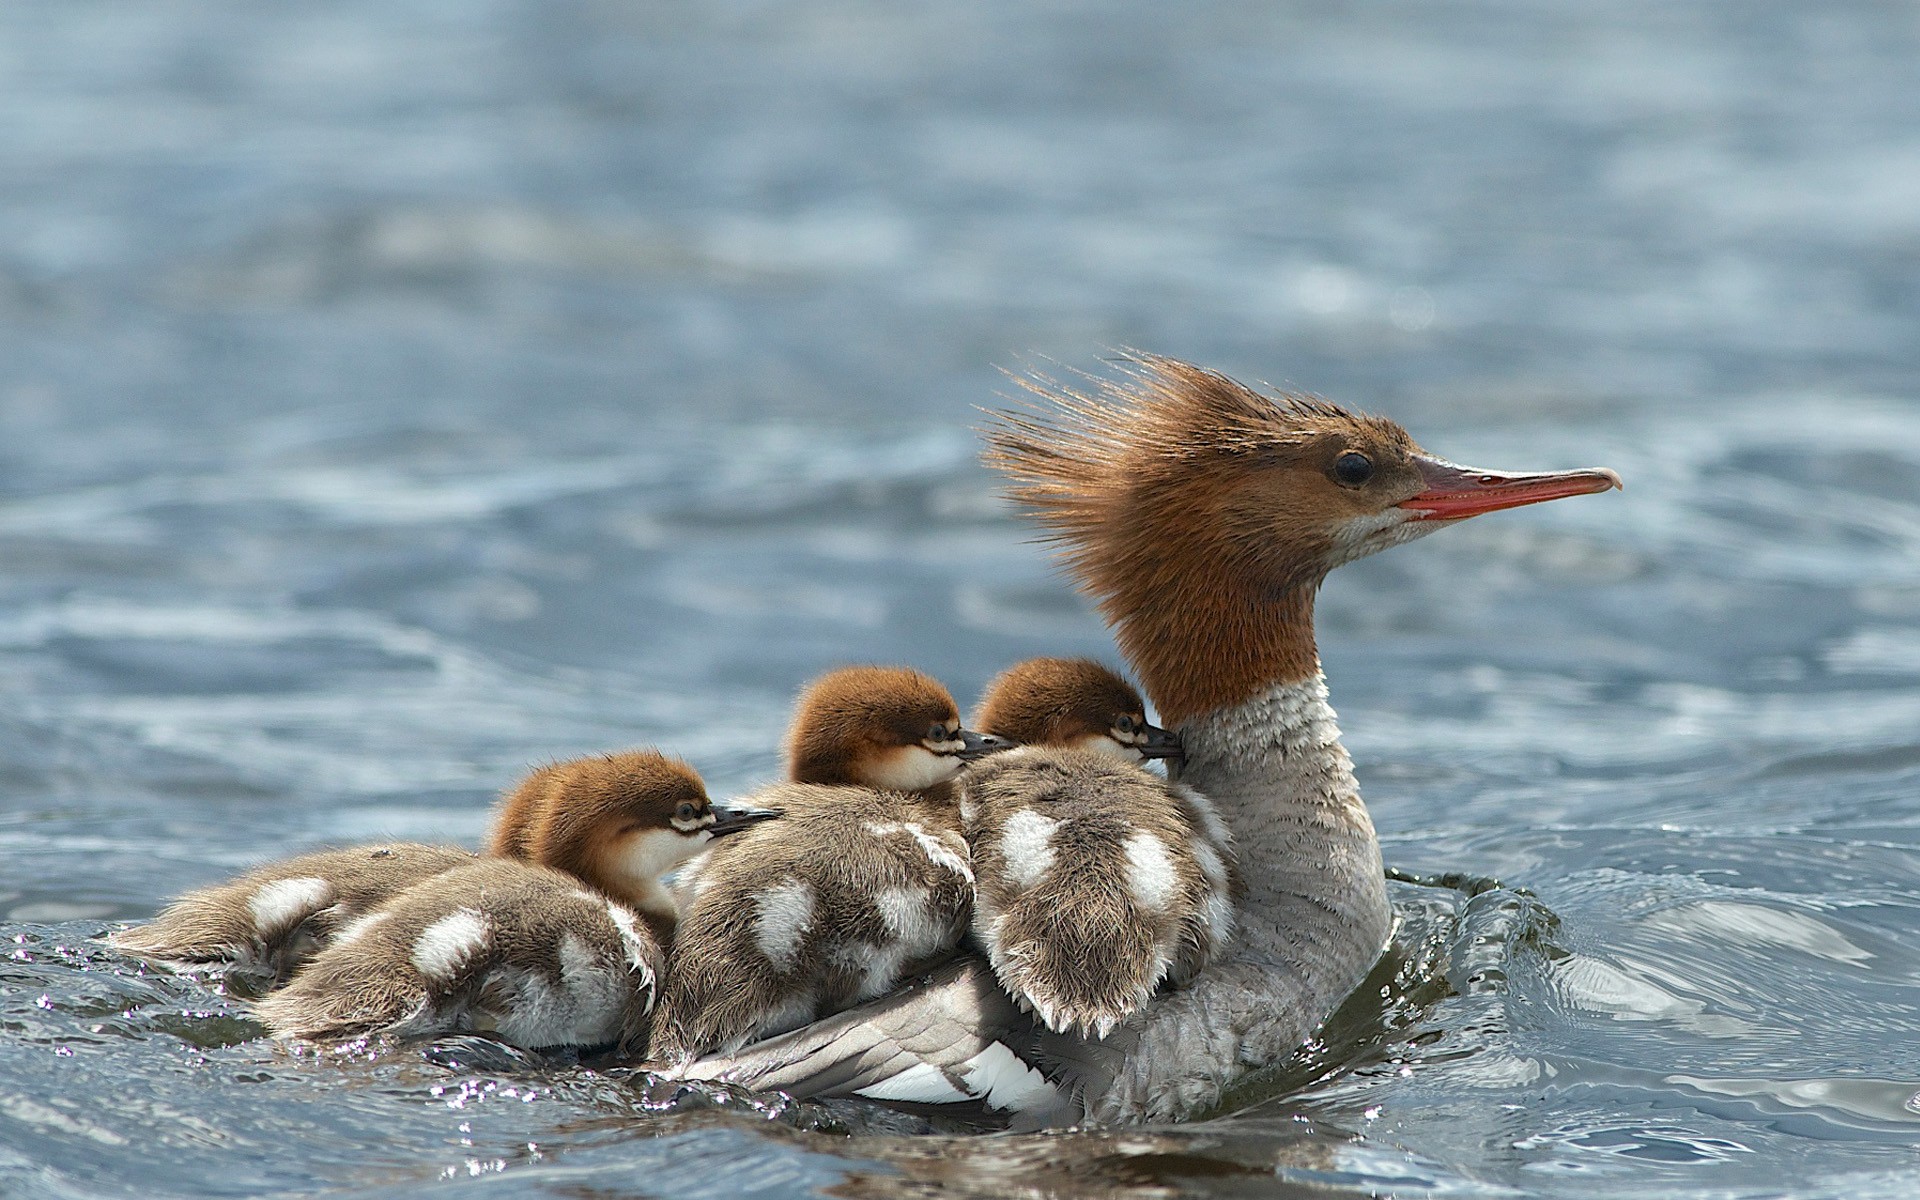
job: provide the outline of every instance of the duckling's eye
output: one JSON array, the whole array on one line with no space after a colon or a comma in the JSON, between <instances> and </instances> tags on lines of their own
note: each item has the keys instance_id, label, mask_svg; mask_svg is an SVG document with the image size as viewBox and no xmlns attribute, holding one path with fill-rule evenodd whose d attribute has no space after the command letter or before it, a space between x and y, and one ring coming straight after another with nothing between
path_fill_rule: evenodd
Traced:
<instances>
[{"instance_id":1,"label":"duckling's eye","mask_svg":"<svg viewBox=\"0 0 1920 1200\"><path fill-rule=\"evenodd\" d=\"M697 815L695 805L690 802L683 802L678 807L676 811L676 817L683 820L691 820Z\"/></svg>"},{"instance_id":2,"label":"duckling's eye","mask_svg":"<svg viewBox=\"0 0 1920 1200\"><path fill-rule=\"evenodd\" d=\"M1121 715L1114 721L1114 727L1118 732L1130 734L1135 731L1135 721L1130 715Z\"/></svg>"},{"instance_id":3,"label":"duckling's eye","mask_svg":"<svg viewBox=\"0 0 1920 1200\"><path fill-rule=\"evenodd\" d=\"M1374 466L1365 455L1355 452L1349 452L1339 457L1333 465L1332 474L1336 481L1346 486L1360 486L1369 481L1374 473Z\"/></svg>"},{"instance_id":4,"label":"duckling's eye","mask_svg":"<svg viewBox=\"0 0 1920 1200\"><path fill-rule=\"evenodd\" d=\"M925 736L927 741L936 742L943 742L950 739L950 733L944 724L937 723L929 727Z\"/></svg>"}]
</instances>

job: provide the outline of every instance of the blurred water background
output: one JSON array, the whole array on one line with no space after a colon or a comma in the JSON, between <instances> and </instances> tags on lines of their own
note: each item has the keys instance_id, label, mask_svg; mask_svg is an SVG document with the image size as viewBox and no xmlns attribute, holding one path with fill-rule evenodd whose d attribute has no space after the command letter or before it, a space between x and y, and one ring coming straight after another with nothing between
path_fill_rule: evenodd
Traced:
<instances>
[{"instance_id":1,"label":"blurred water background","mask_svg":"<svg viewBox=\"0 0 1920 1200\"><path fill-rule=\"evenodd\" d=\"M855 0L356 0L291 6L184 0L65 0L0 8L0 1193L25 1196L518 1193L661 1196L1117 1195L1912 1196L1920 1182L1920 14L1908 3L1434 1L936 4ZM385 836L478 842L494 792L548 757L655 741L692 757L720 795L769 778L790 694L814 671L851 659L917 663L970 699L992 670L1023 654L1111 651L1103 630L995 497L969 428L1029 355L1084 368L1129 344L1394 415L1440 455L1501 469L1612 465L1629 490L1486 518L1339 572L1320 606L1326 670L1392 865L1402 929L1393 957L1317 1046L1243 1090L1229 1114L1176 1129L1042 1138L905 1136L868 1110L668 1101L623 1073L403 1050L321 1062L279 1051L209 982L140 974L91 939L184 888L308 847Z\"/></svg>"}]
</instances>

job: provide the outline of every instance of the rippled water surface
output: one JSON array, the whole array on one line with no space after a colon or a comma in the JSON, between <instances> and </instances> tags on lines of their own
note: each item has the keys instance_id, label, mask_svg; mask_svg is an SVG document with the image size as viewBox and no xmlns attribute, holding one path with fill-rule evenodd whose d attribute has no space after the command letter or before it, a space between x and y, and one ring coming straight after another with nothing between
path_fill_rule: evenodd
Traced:
<instances>
[{"instance_id":1,"label":"rippled water surface","mask_svg":"<svg viewBox=\"0 0 1920 1200\"><path fill-rule=\"evenodd\" d=\"M494 1189L573 1195L1170 1195L1912 1196L1920 1181L1920 16L1904 3L995 4L354 0L322 6L76 0L0 8L0 896L0 1193L77 1197ZM1033 652L1110 652L1102 629L994 497L968 429L1026 355L1092 368L1117 345L1137 345L1393 414L1446 457L1498 468L1612 465L1629 490L1489 517L1340 571L1324 592L1319 623L1330 683L1397 879L1395 950L1314 1047L1247 1084L1215 1118L1175 1128L1038 1138L922 1134L879 1110L677 1097L632 1074L454 1043L314 1059L272 1046L213 980L143 974L94 940L181 889L299 849L385 835L477 842L492 794L542 758L652 741L688 754L722 794L769 777L789 695L811 672L848 659L913 661L970 698L998 665Z\"/></svg>"}]
</instances>

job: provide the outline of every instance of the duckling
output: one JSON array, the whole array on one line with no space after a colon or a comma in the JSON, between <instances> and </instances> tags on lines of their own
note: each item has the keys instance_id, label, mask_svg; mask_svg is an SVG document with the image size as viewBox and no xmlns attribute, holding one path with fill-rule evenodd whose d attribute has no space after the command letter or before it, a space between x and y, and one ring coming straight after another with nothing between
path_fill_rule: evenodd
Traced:
<instances>
[{"instance_id":1,"label":"duckling","mask_svg":"<svg viewBox=\"0 0 1920 1200\"><path fill-rule=\"evenodd\" d=\"M283 990L256 1003L256 1013L277 1036L325 1040L380 1034L410 1036L481 1031L523 1048L612 1045L623 1056L642 1052L674 915L656 876L677 864L690 844L704 840L715 819L701 779L688 765L649 750L561 764L541 770L505 803L495 847L542 860L541 864L497 858L475 862L408 888L346 927Z\"/></svg>"},{"instance_id":2,"label":"duckling","mask_svg":"<svg viewBox=\"0 0 1920 1200\"><path fill-rule=\"evenodd\" d=\"M940 683L905 668L858 667L833 672L815 681L800 697L787 745L788 782L752 794L743 802L784 814L718 844L700 863L676 937L651 1051L655 1060L680 1061L717 1047L736 1048L890 991L903 978L949 954L964 934L974 881L949 786L967 762L1009 744L962 729L956 703Z\"/></svg>"},{"instance_id":3,"label":"duckling","mask_svg":"<svg viewBox=\"0 0 1920 1200\"><path fill-rule=\"evenodd\" d=\"M185 893L151 922L109 936L114 948L163 964L227 966L228 975L250 989L280 986L352 919L411 885L476 860L471 851L411 843L392 843L305 854L251 871L238 879ZM656 754L636 750L552 764L533 772L500 805L489 853L557 867L659 921L671 922L676 909L657 877L738 823L733 820L716 829L717 818L695 775L674 803L667 826L653 827L655 800L634 790Z\"/></svg>"},{"instance_id":4,"label":"duckling","mask_svg":"<svg viewBox=\"0 0 1920 1200\"><path fill-rule=\"evenodd\" d=\"M643 915L664 937L670 937L679 907L660 878L705 849L711 839L750 824L759 813L720 817L710 802L701 779L691 767L651 750L634 750L550 764L533 772L502 801L496 815L488 852L498 857L520 859L564 871Z\"/></svg>"},{"instance_id":5,"label":"duckling","mask_svg":"<svg viewBox=\"0 0 1920 1200\"><path fill-rule=\"evenodd\" d=\"M608 1045L628 1054L645 1046L647 1021L662 963L661 945L635 910L582 887L577 879L559 871L514 860L484 858L408 888L349 924L282 989L255 1002L254 1013L277 1037L324 1041L372 1035L431 1036L463 1031L484 1032L522 1048Z\"/></svg>"},{"instance_id":6,"label":"duckling","mask_svg":"<svg viewBox=\"0 0 1920 1200\"><path fill-rule=\"evenodd\" d=\"M1147 722L1139 694L1119 675L1090 659L1039 658L1014 665L994 680L975 715L975 725L1024 745L968 774L960 801L977 877L972 930L1003 986L1055 1032L1103 1037L1165 984L1190 981L1232 933L1236 879L1230 837L1205 797L1137 766L1149 757L1177 757L1178 738Z\"/></svg>"},{"instance_id":7,"label":"duckling","mask_svg":"<svg viewBox=\"0 0 1920 1200\"><path fill-rule=\"evenodd\" d=\"M160 965L180 967L225 965L228 977L246 988L276 987L329 941L337 930L374 905L413 884L476 860L471 851L412 843L387 843L310 853L257 868L236 879L184 893L147 924L115 932L107 940L113 948Z\"/></svg>"}]
</instances>

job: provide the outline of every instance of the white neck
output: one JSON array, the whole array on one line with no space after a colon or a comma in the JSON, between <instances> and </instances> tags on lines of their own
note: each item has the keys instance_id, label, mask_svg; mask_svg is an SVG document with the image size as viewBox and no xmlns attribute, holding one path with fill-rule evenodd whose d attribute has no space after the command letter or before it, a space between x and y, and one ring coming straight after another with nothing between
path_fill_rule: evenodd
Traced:
<instances>
[{"instance_id":1,"label":"white neck","mask_svg":"<svg viewBox=\"0 0 1920 1200\"><path fill-rule=\"evenodd\" d=\"M1233 958L1283 968L1303 984L1321 1020L1360 980L1382 952L1389 933L1390 917L1379 848L1329 701L1323 675L1270 687L1248 700L1190 720L1179 728L1186 757L1178 778L1210 797L1232 832L1246 888Z\"/></svg>"}]
</instances>

